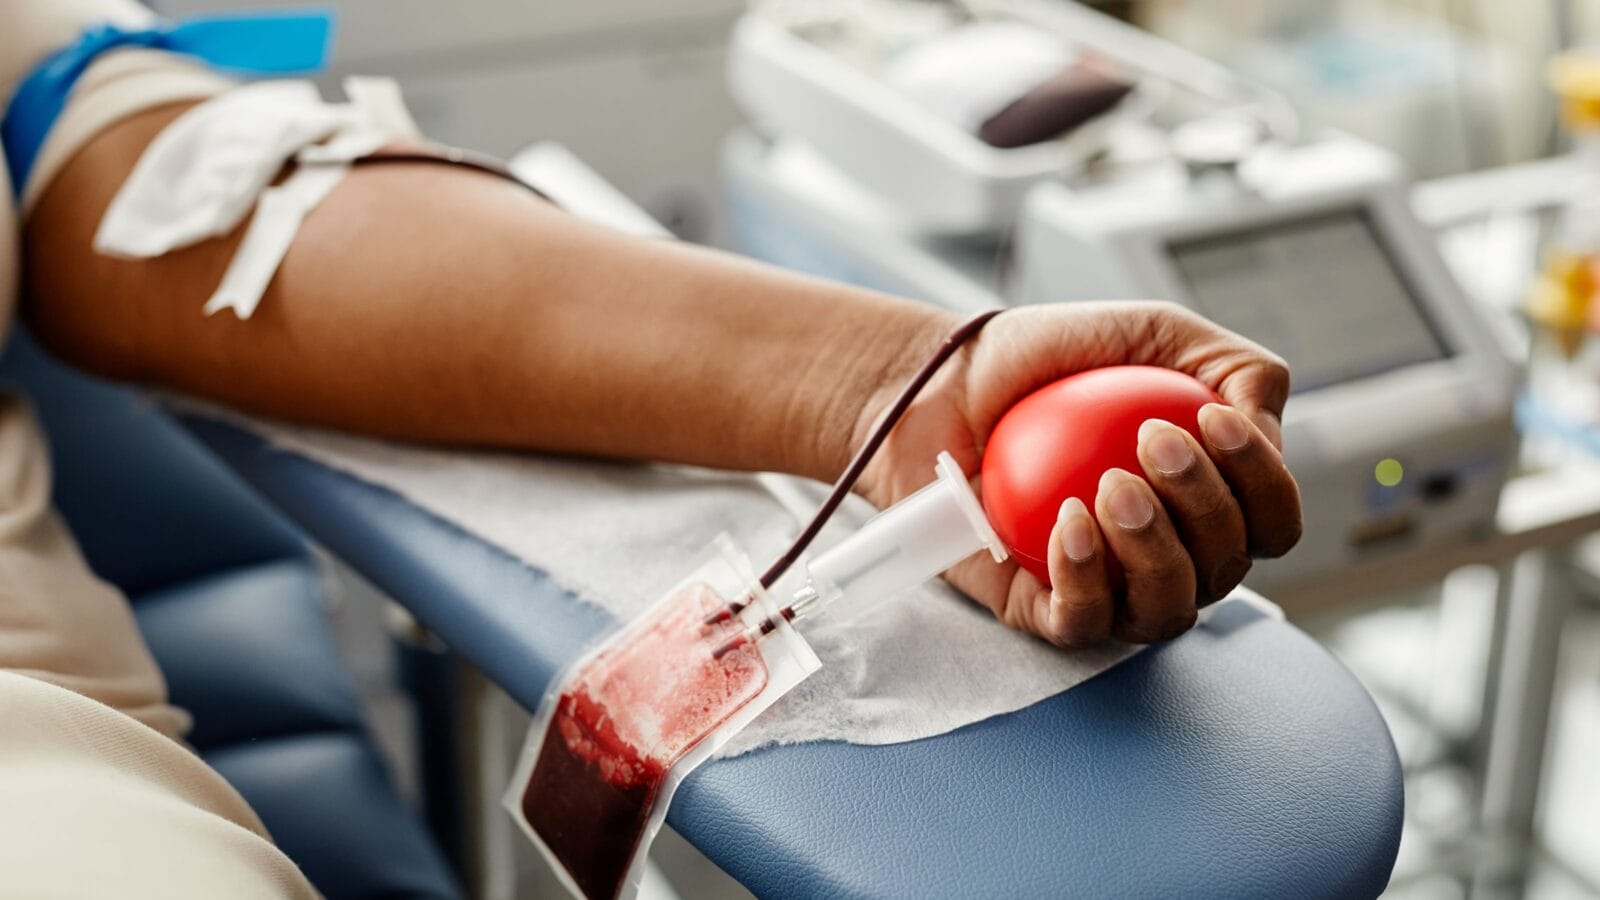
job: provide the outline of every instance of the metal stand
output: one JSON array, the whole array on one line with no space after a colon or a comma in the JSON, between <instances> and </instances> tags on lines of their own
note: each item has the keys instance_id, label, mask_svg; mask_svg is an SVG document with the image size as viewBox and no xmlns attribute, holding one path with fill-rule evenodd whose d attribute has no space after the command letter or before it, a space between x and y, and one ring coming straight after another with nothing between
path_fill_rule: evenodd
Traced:
<instances>
[{"instance_id":1,"label":"metal stand","mask_svg":"<svg viewBox=\"0 0 1600 900\"><path fill-rule=\"evenodd\" d=\"M1536 849L1537 810L1552 707L1558 678L1562 627L1573 606L1573 586L1565 550L1533 550L1516 560L1511 587L1506 592L1504 651L1498 667L1484 774L1480 826L1491 841L1506 852L1491 855L1474 877L1473 896L1520 896L1525 886L1528 860Z\"/></svg>"}]
</instances>

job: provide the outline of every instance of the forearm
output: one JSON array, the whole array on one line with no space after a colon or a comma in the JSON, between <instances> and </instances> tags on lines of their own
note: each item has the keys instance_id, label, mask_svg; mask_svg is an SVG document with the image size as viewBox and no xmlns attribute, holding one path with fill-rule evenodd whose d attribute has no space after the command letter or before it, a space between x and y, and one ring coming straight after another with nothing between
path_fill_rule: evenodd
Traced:
<instances>
[{"instance_id":1,"label":"forearm","mask_svg":"<svg viewBox=\"0 0 1600 900\"><path fill-rule=\"evenodd\" d=\"M29 318L43 340L74 363L111 375L162 384L261 413L399 438L662 460L830 477L842 466L859 418L937 342L949 318L914 304L781 272L688 246L621 236L577 221L514 187L474 173L434 166L388 166L357 170L310 215L254 318L202 317L199 310L232 254L237 235L146 262L96 256L89 245L101 213L144 145L176 111L164 110L134 118L98 137L61 172L27 225Z\"/></svg>"}]
</instances>

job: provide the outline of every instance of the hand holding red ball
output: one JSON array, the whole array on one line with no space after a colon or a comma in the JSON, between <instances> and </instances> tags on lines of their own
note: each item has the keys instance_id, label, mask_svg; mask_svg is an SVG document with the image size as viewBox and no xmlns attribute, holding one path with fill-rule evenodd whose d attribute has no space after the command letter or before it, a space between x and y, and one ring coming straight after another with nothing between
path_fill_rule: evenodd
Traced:
<instances>
[{"instance_id":1,"label":"hand holding red ball","mask_svg":"<svg viewBox=\"0 0 1600 900\"><path fill-rule=\"evenodd\" d=\"M927 460L948 448L976 484L991 521L1015 554L1005 565L975 556L951 569L945 577L1011 625L1067 647L1111 639L1146 643L1175 637L1193 625L1199 607L1220 598L1240 583L1254 558L1280 556L1297 543L1302 527L1298 489L1281 456L1279 421L1289 393L1289 373L1280 358L1174 304L1124 302L1041 306L1012 309L992 322L950 362L903 418L863 480L862 491L880 507L896 501L927 482ZM859 429L866 431L879 409L869 409Z\"/></svg>"}]
</instances>

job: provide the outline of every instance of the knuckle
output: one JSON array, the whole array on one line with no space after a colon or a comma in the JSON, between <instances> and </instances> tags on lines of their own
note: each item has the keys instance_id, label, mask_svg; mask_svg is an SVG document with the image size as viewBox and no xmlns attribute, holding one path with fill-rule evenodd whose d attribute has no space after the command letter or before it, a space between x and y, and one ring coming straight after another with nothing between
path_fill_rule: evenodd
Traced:
<instances>
[{"instance_id":1,"label":"knuckle","mask_svg":"<svg viewBox=\"0 0 1600 900\"><path fill-rule=\"evenodd\" d=\"M1302 536L1304 525L1298 488L1292 476L1280 465L1271 477L1261 478L1251 493L1247 502L1256 513L1251 518L1260 524L1251 525L1250 542L1252 554L1259 558L1275 558L1283 556L1296 545Z\"/></svg>"},{"instance_id":2,"label":"knuckle","mask_svg":"<svg viewBox=\"0 0 1600 900\"><path fill-rule=\"evenodd\" d=\"M1298 489L1287 475L1287 471L1279 460L1270 459L1262 447L1255 447L1251 459L1242 461L1242 465L1235 471L1232 481L1243 502L1255 508L1278 510L1290 505L1298 506Z\"/></svg>"},{"instance_id":3,"label":"knuckle","mask_svg":"<svg viewBox=\"0 0 1600 900\"><path fill-rule=\"evenodd\" d=\"M1100 623L1109 622L1111 601L1108 589L1080 588L1076 590L1056 590L1050 600L1058 614L1051 616L1044 625L1045 637L1058 646L1072 648L1088 646L1101 642L1106 637L1105 628Z\"/></svg>"},{"instance_id":4,"label":"knuckle","mask_svg":"<svg viewBox=\"0 0 1600 900\"><path fill-rule=\"evenodd\" d=\"M1163 504L1157 503L1155 514L1151 516L1150 520L1134 532L1129 532L1133 539L1136 556L1131 562L1131 567L1157 573L1172 571L1189 563L1188 553L1176 529L1176 524Z\"/></svg>"},{"instance_id":5,"label":"knuckle","mask_svg":"<svg viewBox=\"0 0 1600 900\"><path fill-rule=\"evenodd\" d=\"M1138 643L1152 643L1167 639L1191 628L1197 614L1194 568L1185 560L1158 572L1147 572L1129 587L1126 611L1120 623L1119 634L1123 639Z\"/></svg>"},{"instance_id":6,"label":"knuckle","mask_svg":"<svg viewBox=\"0 0 1600 900\"><path fill-rule=\"evenodd\" d=\"M1179 636L1191 629L1197 620L1197 613L1191 609L1185 614L1176 615L1166 619L1152 622L1132 621L1126 623L1119 629L1117 637L1125 642L1141 644L1152 644L1170 640Z\"/></svg>"},{"instance_id":7,"label":"knuckle","mask_svg":"<svg viewBox=\"0 0 1600 900\"><path fill-rule=\"evenodd\" d=\"M1052 643L1065 649L1083 649L1093 647L1104 642L1108 635L1097 631L1091 626L1068 621L1048 637Z\"/></svg>"},{"instance_id":8,"label":"knuckle","mask_svg":"<svg viewBox=\"0 0 1600 900\"><path fill-rule=\"evenodd\" d=\"M1199 598L1202 605L1222 599L1241 583L1252 567L1253 561L1247 554L1236 553L1226 558L1211 571L1206 587Z\"/></svg>"},{"instance_id":9,"label":"knuckle","mask_svg":"<svg viewBox=\"0 0 1600 900\"><path fill-rule=\"evenodd\" d=\"M1281 525L1267 529L1254 543L1259 544L1259 550L1253 554L1259 558L1274 559L1284 556L1298 543L1303 533L1303 521L1297 513Z\"/></svg>"},{"instance_id":10,"label":"knuckle","mask_svg":"<svg viewBox=\"0 0 1600 900\"><path fill-rule=\"evenodd\" d=\"M1150 309L1158 317L1188 320L1193 314L1189 309L1174 301L1166 299L1150 301Z\"/></svg>"},{"instance_id":11,"label":"knuckle","mask_svg":"<svg viewBox=\"0 0 1600 900\"><path fill-rule=\"evenodd\" d=\"M1059 630L1064 634L1083 634L1088 625L1102 618L1102 611L1110 605L1110 597L1093 592L1076 591L1056 595L1061 613Z\"/></svg>"},{"instance_id":12,"label":"knuckle","mask_svg":"<svg viewBox=\"0 0 1600 900\"><path fill-rule=\"evenodd\" d=\"M1102 599L1096 592L1080 589L1063 591L1059 590L1055 593L1054 598L1062 610L1070 615L1094 610L1101 605Z\"/></svg>"},{"instance_id":13,"label":"knuckle","mask_svg":"<svg viewBox=\"0 0 1600 900\"><path fill-rule=\"evenodd\" d=\"M1291 380L1291 370L1285 359L1272 351L1263 349L1261 364L1265 378L1282 388L1287 388Z\"/></svg>"},{"instance_id":14,"label":"knuckle","mask_svg":"<svg viewBox=\"0 0 1600 900\"><path fill-rule=\"evenodd\" d=\"M1194 627L1198 619L1197 608L1190 606L1178 614L1165 620L1158 628L1160 635L1159 640L1170 640L1182 635Z\"/></svg>"},{"instance_id":15,"label":"knuckle","mask_svg":"<svg viewBox=\"0 0 1600 900\"><path fill-rule=\"evenodd\" d=\"M1202 328L1214 327L1206 320L1174 301L1162 299L1140 301L1137 306L1138 329L1141 333L1141 344L1159 344L1176 333L1186 332L1198 326Z\"/></svg>"},{"instance_id":16,"label":"knuckle","mask_svg":"<svg viewBox=\"0 0 1600 900\"><path fill-rule=\"evenodd\" d=\"M1035 632L1042 638L1051 644L1058 647L1067 648L1071 646L1070 641L1072 633L1071 627L1064 623L1057 625L1048 619L1044 622L1040 623Z\"/></svg>"},{"instance_id":17,"label":"knuckle","mask_svg":"<svg viewBox=\"0 0 1600 900\"><path fill-rule=\"evenodd\" d=\"M1183 514L1194 528L1209 531L1215 528L1232 525L1240 520L1241 515L1236 499L1220 478L1206 474L1192 478L1185 486L1185 493Z\"/></svg>"}]
</instances>

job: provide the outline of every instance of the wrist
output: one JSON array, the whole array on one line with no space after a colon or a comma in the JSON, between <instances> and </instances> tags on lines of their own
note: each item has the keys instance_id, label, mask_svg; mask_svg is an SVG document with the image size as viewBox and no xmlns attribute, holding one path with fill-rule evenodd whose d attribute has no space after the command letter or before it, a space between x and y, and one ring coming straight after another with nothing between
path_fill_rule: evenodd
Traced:
<instances>
[{"instance_id":1,"label":"wrist","mask_svg":"<svg viewBox=\"0 0 1600 900\"><path fill-rule=\"evenodd\" d=\"M827 482L836 478L867 439L885 410L960 320L960 315L926 304L897 300L874 303L871 313L849 328L845 339L833 345L828 354L835 362L823 368L827 382L821 388L815 441L804 474ZM870 497L870 468L857 490Z\"/></svg>"}]
</instances>

